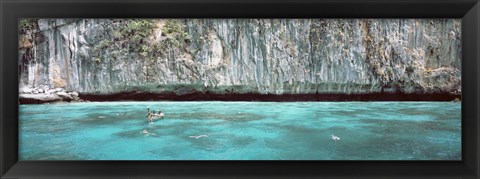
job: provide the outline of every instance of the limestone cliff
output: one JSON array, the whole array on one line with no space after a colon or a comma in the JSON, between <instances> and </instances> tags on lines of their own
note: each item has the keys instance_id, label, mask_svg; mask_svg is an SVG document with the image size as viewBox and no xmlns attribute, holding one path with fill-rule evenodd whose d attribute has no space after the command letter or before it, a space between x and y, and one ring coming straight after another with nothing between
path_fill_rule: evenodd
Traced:
<instances>
[{"instance_id":1,"label":"limestone cliff","mask_svg":"<svg viewBox=\"0 0 480 179\"><path fill-rule=\"evenodd\" d=\"M19 39L19 79L20 87L40 88L62 88L82 94L110 94L132 91L185 94L196 92L205 92L222 94L229 93L288 94L359 94L389 92L424 94L461 94L461 19L157 19L39 19L25 22L28 26L21 26Z\"/></svg>"}]
</instances>

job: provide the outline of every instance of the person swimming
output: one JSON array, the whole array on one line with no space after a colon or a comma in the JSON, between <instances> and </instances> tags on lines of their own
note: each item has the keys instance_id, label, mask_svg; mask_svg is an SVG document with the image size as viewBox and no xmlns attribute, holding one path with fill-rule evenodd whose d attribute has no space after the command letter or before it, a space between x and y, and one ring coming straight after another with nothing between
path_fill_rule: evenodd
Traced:
<instances>
[{"instance_id":1,"label":"person swimming","mask_svg":"<svg viewBox=\"0 0 480 179\"><path fill-rule=\"evenodd\" d=\"M160 118L164 116L164 114L160 108L159 108L158 112L153 111L152 115L155 117Z\"/></svg>"},{"instance_id":2,"label":"person swimming","mask_svg":"<svg viewBox=\"0 0 480 179\"><path fill-rule=\"evenodd\" d=\"M148 106L147 111L147 119L149 123L153 122L153 115L151 111L150 113L150 109Z\"/></svg>"},{"instance_id":3,"label":"person swimming","mask_svg":"<svg viewBox=\"0 0 480 179\"><path fill-rule=\"evenodd\" d=\"M151 123L152 123L154 118L161 118L165 115L163 113L159 108L158 112L154 111L155 110L150 111L150 107L148 107L147 110L147 114L148 122Z\"/></svg>"},{"instance_id":4,"label":"person swimming","mask_svg":"<svg viewBox=\"0 0 480 179\"><path fill-rule=\"evenodd\" d=\"M336 136L332 134L331 137L331 139L336 141L340 140L340 137Z\"/></svg>"},{"instance_id":5,"label":"person swimming","mask_svg":"<svg viewBox=\"0 0 480 179\"><path fill-rule=\"evenodd\" d=\"M157 116L159 116L161 119L164 115L164 113L159 109Z\"/></svg>"},{"instance_id":6,"label":"person swimming","mask_svg":"<svg viewBox=\"0 0 480 179\"><path fill-rule=\"evenodd\" d=\"M208 137L208 135L201 135L197 136L190 136L188 137L193 138L197 139L203 137Z\"/></svg>"}]
</instances>

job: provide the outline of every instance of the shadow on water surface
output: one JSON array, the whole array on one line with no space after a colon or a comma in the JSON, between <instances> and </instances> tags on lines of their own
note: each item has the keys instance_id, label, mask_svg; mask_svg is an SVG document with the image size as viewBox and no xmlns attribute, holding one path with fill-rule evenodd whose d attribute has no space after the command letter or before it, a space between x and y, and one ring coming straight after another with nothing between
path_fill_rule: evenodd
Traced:
<instances>
[{"instance_id":1,"label":"shadow on water surface","mask_svg":"<svg viewBox=\"0 0 480 179\"><path fill-rule=\"evenodd\" d=\"M373 112L369 110L331 110L333 111L317 112L314 114L317 116L323 116L327 114L330 115L332 115L340 117L355 117L360 114L369 113Z\"/></svg>"}]
</instances>

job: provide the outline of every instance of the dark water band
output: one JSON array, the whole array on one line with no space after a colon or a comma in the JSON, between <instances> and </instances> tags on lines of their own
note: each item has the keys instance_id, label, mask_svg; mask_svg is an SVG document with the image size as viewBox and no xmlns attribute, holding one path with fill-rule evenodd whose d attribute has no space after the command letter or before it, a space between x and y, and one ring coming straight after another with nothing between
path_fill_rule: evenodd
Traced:
<instances>
[{"instance_id":1,"label":"dark water band","mask_svg":"<svg viewBox=\"0 0 480 179\"><path fill-rule=\"evenodd\" d=\"M197 92L193 93L180 95L172 92L166 93L131 92L122 92L124 93L108 94L104 95L100 94L80 94L80 99L87 101L120 101L124 100L147 101L158 101L162 100L175 101L273 101L282 102L305 101L452 101L461 99L461 95L443 94L416 94L394 93L380 93L358 94L285 94L281 95L271 94L257 94L253 93L235 94L218 94L206 92L206 93ZM22 104L38 104L51 102L53 101L43 101L31 99L21 99L18 101Z\"/></svg>"}]
</instances>

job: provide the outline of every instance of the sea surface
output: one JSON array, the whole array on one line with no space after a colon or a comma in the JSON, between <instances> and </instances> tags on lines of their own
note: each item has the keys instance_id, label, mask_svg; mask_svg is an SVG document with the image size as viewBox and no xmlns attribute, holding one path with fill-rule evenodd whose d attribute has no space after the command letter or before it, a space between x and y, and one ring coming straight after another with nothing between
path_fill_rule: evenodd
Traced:
<instances>
[{"instance_id":1,"label":"sea surface","mask_svg":"<svg viewBox=\"0 0 480 179\"><path fill-rule=\"evenodd\" d=\"M158 101L156 102L103 102L23 105L19 105L19 160L25 160L461 160L461 104L453 102L214 102L178 102ZM166 114L164 118L149 123L146 116L148 107L156 111L160 109ZM341 140L333 140L332 135L337 136Z\"/></svg>"}]
</instances>

